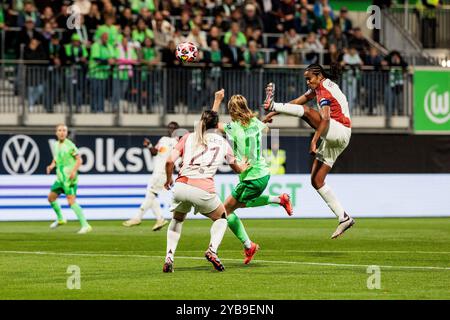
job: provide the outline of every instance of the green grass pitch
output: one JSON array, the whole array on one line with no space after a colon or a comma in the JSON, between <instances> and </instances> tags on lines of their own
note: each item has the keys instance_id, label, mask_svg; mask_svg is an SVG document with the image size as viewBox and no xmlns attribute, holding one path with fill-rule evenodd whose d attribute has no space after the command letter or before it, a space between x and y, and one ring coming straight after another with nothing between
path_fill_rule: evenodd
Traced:
<instances>
[{"instance_id":1,"label":"green grass pitch","mask_svg":"<svg viewBox=\"0 0 450 320\"><path fill-rule=\"evenodd\" d=\"M92 221L93 233L77 236L78 223L74 221L55 230L50 230L48 222L0 222L0 299L264 299L450 299L450 218L402 219L357 219L357 224L338 240L329 240L337 221L329 219L244 220L245 226L252 239L262 246L251 265L242 265L241 244L228 230L219 252L227 270L222 273L216 272L202 256L208 244L210 220L187 220L183 226L183 232L175 258L175 273L162 274L163 257L165 253L166 229L160 232L151 232L152 221L146 221L139 227L123 228L120 221ZM79 266L81 273L81 290L68 290L66 280L72 275L66 271L69 265ZM366 272L369 265L380 266L380 289L368 289L367 281L374 274Z\"/></svg>"}]
</instances>

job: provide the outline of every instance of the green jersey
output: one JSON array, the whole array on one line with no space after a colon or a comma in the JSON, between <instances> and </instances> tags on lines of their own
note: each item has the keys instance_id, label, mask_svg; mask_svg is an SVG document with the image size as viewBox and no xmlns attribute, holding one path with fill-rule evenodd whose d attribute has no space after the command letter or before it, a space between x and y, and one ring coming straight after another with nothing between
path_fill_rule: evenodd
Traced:
<instances>
[{"instance_id":1,"label":"green jersey","mask_svg":"<svg viewBox=\"0 0 450 320\"><path fill-rule=\"evenodd\" d=\"M78 149L72 141L68 139L66 139L61 143L57 140L54 145L54 159L56 163L57 180L64 183L64 182L69 182L69 177L76 163L76 159L75 156L78 155ZM76 184L78 181L78 175L76 175L75 179L70 181L72 184Z\"/></svg>"},{"instance_id":2,"label":"green jersey","mask_svg":"<svg viewBox=\"0 0 450 320\"><path fill-rule=\"evenodd\" d=\"M233 121L225 125L224 128L229 140L232 142L234 154L238 160L242 160L244 157L247 158L251 166L248 170L240 174L240 181L258 179L270 174L269 168L262 154L262 134L267 126L258 119L254 117L247 126L242 125L239 121Z\"/></svg>"}]
</instances>

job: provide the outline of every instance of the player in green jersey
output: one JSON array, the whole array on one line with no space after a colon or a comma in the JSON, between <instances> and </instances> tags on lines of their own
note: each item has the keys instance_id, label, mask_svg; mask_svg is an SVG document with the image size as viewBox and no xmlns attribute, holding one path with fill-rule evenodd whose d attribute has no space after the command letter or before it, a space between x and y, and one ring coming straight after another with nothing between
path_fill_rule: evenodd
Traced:
<instances>
[{"instance_id":1,"label":"player in green jersey","mask_svg":"<svg viewBox=\"0 0 450 320\"><path fill-rule=\"evenodd\" d=\"M249 108L246 99L241 95L233 95L230 99L227 105L232 121L226 124L219 123L218 128L225 133L232 144L235 157L240 161L247 159L250 165L249 169L240 174L238 184L224 203L227 214L228 226L237 237L244 245L244 250L245 256L244 263L248 264L259 249L259 245L250 240L241 221L234 211L239 208L264 206L272 203L276 203L284 207L288 214L292 215L292 207L289 195L285 193L278 196L272 196L262 195L268 184L270 177L270 172L268 167L262 154L261 145L263 133L268 131L267 125L261 122ZM215 93L215 99L212 110L217 112L224 97L224 91L223 89Z\"/></svg>"},{"instance_id":2,"label":"player in green jersey","mask_svg":"<svg viewBox=\"0 0 450 320\"><path fill-rule=\"evenodd\" d=\"M93 230L86 220L81 207L76 201L76 195L78 183L78 170L82 163L81 157L78 152L78 149L72 141L67 138L68 132L68 128L63 123L56 126L56 132L57 140L54 145L53 161L51 163L47 168L47 175L56 167L57 178L51 188L51 190L48 196L48 200L57 216L57 220L50 225L50 228L56 228L67 223L62 214L61 208L57 200L60 194L64 193L71 208L74 211L80 222L82 228L77 232L80 234L84 234Z\"/></svg>"}]
</instances>

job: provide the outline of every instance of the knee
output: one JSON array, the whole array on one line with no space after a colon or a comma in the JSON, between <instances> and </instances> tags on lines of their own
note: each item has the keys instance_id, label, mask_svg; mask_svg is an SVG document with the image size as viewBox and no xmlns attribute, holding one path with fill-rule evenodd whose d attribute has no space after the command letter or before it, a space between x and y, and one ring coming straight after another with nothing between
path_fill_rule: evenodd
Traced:
<instances>
[{"instance_id":1,"label":"knee","mask_svg":"<svg viewBox=\"0 0 450 320\"><path fill-rule=\"evenodd\" d=\"M317 176L311 176L311 185L317 190L319 189L325 184L323 179Z\"/></svg>"},{"instance_id":2,"label":"knee","mask_svg":"<svg viewBox=\"0 0 450 320\"><path fill-rule=\"evenodd\" d=\"M51 203L55 201L56 201L56 197L54 195L50 194L48 196L48 202Z\"/></svg>"}]
</instances>

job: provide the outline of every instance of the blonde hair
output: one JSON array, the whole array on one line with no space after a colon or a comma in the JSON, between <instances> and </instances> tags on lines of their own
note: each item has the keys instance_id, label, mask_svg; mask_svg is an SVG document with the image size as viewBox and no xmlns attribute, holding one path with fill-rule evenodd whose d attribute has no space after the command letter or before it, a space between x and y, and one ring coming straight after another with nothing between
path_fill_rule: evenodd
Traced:
<instances>
[{"instance_id":1,"label":"blonde hair","mask_svg":"<svg viewBox=\"0 0 450 320\"><path fill-rule=\"evenodd\" d=\"M228 102L228 110L233 121L238 121L244 126L248 125L253 117L255 117L255 113L254 113L249 109L247 101L244 96L237 94L239 95L233 95Z\"/></svg>"},{"instance_id":2,"label":"blonde hair","mask_svg":"<svg viewBox=\"0 0 450 320\"><path fill-rule=\"evenodd\" d=\"M59 127L63 126L66 127L67 131L68 129L67 125L63 123L60 123L56 125L55 129L56 131Z\"/></svg>"}]
</instances>

